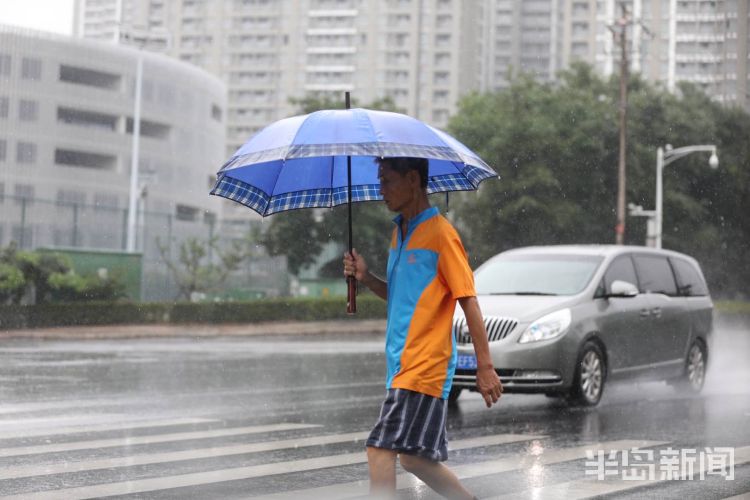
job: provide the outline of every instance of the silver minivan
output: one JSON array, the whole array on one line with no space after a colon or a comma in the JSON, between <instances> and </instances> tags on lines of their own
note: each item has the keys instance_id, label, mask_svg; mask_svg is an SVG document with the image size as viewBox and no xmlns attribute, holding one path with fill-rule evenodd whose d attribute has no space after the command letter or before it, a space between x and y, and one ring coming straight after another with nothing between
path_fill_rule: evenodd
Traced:
<instances>
[{"instance_id":1,"label":"silver minivan","mask_svg":"<svg viewBox=\"0 0 750 500\"><path fill-rule=\"evenodd\" d=\"M481 265L475 272L475 285L488 334L492 359L506 393L543 393L553 397L560 396L581 405L597 405L607 382L611 380L641 378L667 381L678 388L698 393L703 385L711 341L713 305L703 274L696 260L678 252L643 247L606 245L525 247L500 253ZM461 308L457 308L452 326L459 356L449 399L454 403L463 389L475 390L476 359Z\"/></svg>"}]
</instances>

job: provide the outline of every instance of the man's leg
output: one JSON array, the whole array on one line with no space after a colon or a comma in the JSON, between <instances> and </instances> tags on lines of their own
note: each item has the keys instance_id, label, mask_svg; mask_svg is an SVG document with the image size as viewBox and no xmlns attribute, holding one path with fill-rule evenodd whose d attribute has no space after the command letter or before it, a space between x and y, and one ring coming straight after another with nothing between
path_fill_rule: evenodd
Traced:
<instances>
[{"instance_id":1,"label":"man's leg","mask_svg":"<svg viewBox=\"0 0 750 500\"><path fill-rule=\"evenodd\" d=\"M456 476L449 468L439 462L432 461L422 457L401 453L399 459L402 467L409 472L415 475L435 491L445 497L451 499L471 499L475 498L469 491L465 489Z\"/></svg>"},{"instance_id":2,"label":"man's leg","mask_svg":"<svg viewBox=\"0 0 750 500\"><path fill-rule=\"evenodd\" d=\"M370 480L370 495L391 498L395 493L396 482L395 465L397 453L392 450L367 446L367 452Z\"/></svg>"}]
</instances>

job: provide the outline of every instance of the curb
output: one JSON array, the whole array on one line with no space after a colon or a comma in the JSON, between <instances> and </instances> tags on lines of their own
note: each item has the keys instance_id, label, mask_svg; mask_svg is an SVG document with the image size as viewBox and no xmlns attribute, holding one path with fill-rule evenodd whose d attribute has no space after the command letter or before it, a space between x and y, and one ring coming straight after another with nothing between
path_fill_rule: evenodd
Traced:
<instances>
[{"instance_id":1,"label":"curb","mask_svg":"<svg viewBox=\"0 0 750 500\"><path fill-rule=\"evenodd\" d=\"M221 324L217 325L197 324L171 324L84 326L10 330L0 331L0 339L114 339L182 337L261 336L346 334L383 334L386 326L386 320L335 320L333 321L296 322L270 322L250 324Z\"/></svg>"}]
</instances>

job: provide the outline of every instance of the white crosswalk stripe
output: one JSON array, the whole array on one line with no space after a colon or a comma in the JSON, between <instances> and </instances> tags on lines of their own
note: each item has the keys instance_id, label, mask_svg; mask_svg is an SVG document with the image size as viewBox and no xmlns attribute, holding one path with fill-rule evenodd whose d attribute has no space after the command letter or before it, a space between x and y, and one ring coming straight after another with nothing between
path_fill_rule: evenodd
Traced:
<instances>
[{"instance_id":1,"label":"white crosswalk stripe","mask_svg":"<svg viewBox=\"0 0 750 500\"><path fill-rule=\"evenodd\" d=\"M451 467L451 469L460 479L464 479L528 468L532 463L547 465L560 462L585 458L587 450L605 449L610 450L623 450L635 447L645 447L658 445L663 443L655 441L632 441L626 440L597 443L579 447L550 450L528 460L523 460L518 457L507 458ZM279 498L298 499L313 498L342 499L357 496L367 495L369 486L368 481L356 481L347 483L299 491L287 492L261 497L265 499ZM397 479L397 489L403 489L421 485L421 481L411 474L398 474Z\"/></svg>"},{"instance_id":2,"label":"white crosswalk stripe","mask_svg":"<svg viewBox=\"0 0 750 500\"><path fill-rule=\"evenodd\" d=\"M80 487L37 492L33 492L33 498L38 500L51 499L87 498L122 494L150 492L168 488L196 486L235 480L257 478L279 474L299 472L356 464L366 463L366 455L363 451L359 452L293 460L265 464L151 478ZM357 432L297 438L256 443L174 452L146 454L119 458L16 467L0 470L0 480L24 478L37 478L48 474L85 472L106 468L153 464L162 464L198 458L217 458L239 454L339 443L362 443L370 431ZM452 441L449 449L457 450L543 439L547 436L535 435L499 434ZM29 494L6 496L2 498L28 498ZM3 488L0 483L0 495Z\"/></svg>"},{"instance_id":3,"label":"white crosswalk stripe","mask_svg":"<svg viewBox=\"0 0 750 500\"><path fill-rule=\"evenodd\" d=\"M352 442L361 442L368 437L369 432L357 432L351 433L327 436L319 436L312 438L297 438L278 441L193 449L175 452L131 455L126 457L76 462L70 462L47 465L38 465L17 467L0 470L0 480L6 479L64 473L87 471L117 467L123 467L208 458L215 458L227 456L308 446Z\"/></svg>"},{"instance_id":4,"label":"white crosswalk stripe","mask_svg":"<svg viewBox=\"0 0 750 500\"><path fill-rule=\"evenodd\" d=\"M38 422L28 419L19 421L20 429L8 422L3 420L0 435L0 439L15 439L89 432L99 432L173 426L216 422L216 419L196 418L183 418L151 420L134 420L112 423L112 416L107 416L108 422L79 423L64 427L60 426L61 419L46 419L42 426L34 429L28 428ZM70 421L81 422L81 417L71 417Z\"/></svg>"},{"instance_id":5,"label":"white crosswalk stripe","mask_svg":"<svg viewBox=\"0 0 750 500\"><path fill-rule=\"evenodd\" d=\"M366 464L367 458L362 446L370 431L358 430L333 434L320 424L285 423L216 428L216 421L208 419L172 419L114 424L98 427L99 431L116 433L129 429L146 429L147 435L128 437L117 436L86 440L90 427L78 426L61 429L71 435L83 433L78 441L59 432L44 434L44 429L29 429L26 434L50 443L0 448L0 497L8 499L61 500L133 494L147 495L174 488L221 487L231 481L249 481L248 485L263 484L266 492L259 499L302 499L315 498L340 499L368 495L369 484L361 467L339 475L355 474L355 480L320 486L314 483L307 488L288 491L289 481L270 483L266 480L285 474L321 473L331 478L330 469ZM551 445L547 435L525 434L494 434L451 440L448 448L453 451L497 447L484 461L481 454L472 454L472 462L455 464L450 467L460 479L480 478L516 471L528 472L539 468L587 459L587 451L643 449L666 445L666 441L644 440L621 440L597 442L562 448ZM660 483L619 480L598 481L588 476L583 479L546 484L528 491L517 491L496 499L529 498L540 500L559 498L579 499L626 491L641 486ZM405 473L397 476L397 489L424 488L423 483L413 475ZM737 448L734 460L737 465L750 463L750 446ZM185 424L202 424L203 430L196 428L176 433L168 427ZM244 435L254 435L255 442L227 443L227 437L242 440ZM504 452L502 446L523 443L524 451ZM274 459L252 453L275 452ZM109 471L99 479L96 471ZM128 448L137 445L138 449L130 454ZM251 485L247 495L254 496ZM338 448L316 448L331 445ZM149 473L147 467L158 467Z\"/></svg>"},{"instance_id":6,"label":"white crosswalk stripe","mask_svg":"<svg viewBox=\"0 0 750 500\"><path fill-rule=\"evenodd\" d=\"M667 479L641 480L610 479L598 480L596 478L587 478L582 480L559 483L521 492L515 492L511 495L493 497L493 500L514 500L520 498L533 498L537 500L555 500L561 498L569 500L575 500L588 498L625 491L639 487L664 483ZM734 466L750 463L750 446L735 449ZM678 480L693 479L699 476L701 471L705 473L708 469L708 464L704 463L704 467L696 467L691 476L682 477Z\"/></svg>"},{"instance_id":7,"label":"white crosswalk stripe","mask_svg":"<svg viewBox=\"0 0 750 500\"><path fill-rule=\"evenodd\" d=\"M47 453L53 453L80 450L124 446L130 446L189 440L204 439L270 432L314 428L322 426L305 424L275 424L269 425L252 426L235 428L224 428L205 431L195 431L120 438L94 440L20 447L13 447L0 449L0 457L11 457ZM0 476L5 474L0 470Z\"/></svg>"}]
</instances>

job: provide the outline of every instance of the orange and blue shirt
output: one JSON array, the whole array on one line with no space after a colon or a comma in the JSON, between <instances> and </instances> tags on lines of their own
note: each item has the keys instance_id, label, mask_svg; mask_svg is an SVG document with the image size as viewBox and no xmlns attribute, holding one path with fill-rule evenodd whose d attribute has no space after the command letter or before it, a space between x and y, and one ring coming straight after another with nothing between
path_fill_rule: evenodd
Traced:
<instances>
[{"instance_id":1,"label":"orange and blue shirt","mask_svg":"<svg viewBox=\"0 0 750 500\"><path fill-rule=\"evenodd\" d=\"M457 352L451 326L457 299L475 295L473 274L460 238L453 226L439 213L436 206L425 210L407 222L406 236L401 235L402 215L395 218L396 228L392 237L387 269L387 323L386 336L387 388L402 388L444 399L448 397L457 360Z\"/></svg>"}]
</instances>

